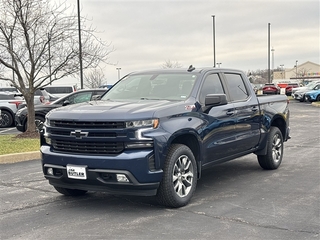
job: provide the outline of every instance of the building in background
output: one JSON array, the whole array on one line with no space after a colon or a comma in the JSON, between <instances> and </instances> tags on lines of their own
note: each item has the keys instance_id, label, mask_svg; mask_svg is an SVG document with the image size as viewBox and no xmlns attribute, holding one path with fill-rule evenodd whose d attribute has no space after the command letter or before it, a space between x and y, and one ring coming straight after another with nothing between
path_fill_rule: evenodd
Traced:
<instances>
[{"instance_id":1,"label":"building in background","mask_svg":"<svg viewBox=\"0 0 320 240\"><path fill-rule=\"evenodd\" d=\"M308 61L304 63L299 65L299 64L294 65L292 68L284 68L280 70L275 70L273 73L273 82L297 82L303 84L315 80L320 80L320 65L309 61Z\"/></svg>"}]
</instances>

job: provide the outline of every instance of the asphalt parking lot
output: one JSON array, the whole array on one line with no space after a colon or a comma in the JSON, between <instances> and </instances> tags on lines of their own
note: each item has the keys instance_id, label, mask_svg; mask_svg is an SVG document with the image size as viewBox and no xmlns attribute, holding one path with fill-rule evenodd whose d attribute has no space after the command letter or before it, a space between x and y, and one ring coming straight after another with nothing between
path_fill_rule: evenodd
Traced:
<instances>
[{"instance_id":1,"label":"asphalt parking lot","mask_svg":"<svg viewBox=\"0 0 320 240\"><path fill-rule=\"evenodd\" d=\"M65 197L57 193L43 177L39 159L11 164L0 164L0 239L141 239L217 239L221 240L244 239L286 239L290 240L313 239L319 239L320 225L320 176L319 153L320 133L319 129L320 109L310 104L290 101L291 115L291 139L285 143L285 154L282 164L278 170L272 171L262 170L253 154L217 166L204 172L194 196L189 205L178 209L166 208L158 205L154 197L141 197L112 195L105 193L90 193L85 196L74 198Z\"/></svg>"}]
</instances>

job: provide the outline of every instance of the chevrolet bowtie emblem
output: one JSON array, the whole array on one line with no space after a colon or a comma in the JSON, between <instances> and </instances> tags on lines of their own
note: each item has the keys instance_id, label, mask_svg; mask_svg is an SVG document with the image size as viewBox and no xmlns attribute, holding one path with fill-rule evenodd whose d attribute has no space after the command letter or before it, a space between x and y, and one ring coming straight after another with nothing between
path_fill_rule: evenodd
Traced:
<instances>
[{"instance_id":1,"label":"chevrolet bowtie emblem","mask_svg":"<svg viewBox=\"0 0 320 240\"><path fill-rule=\"evenodd\" d=\"M87 137L89 133L87 132L83 132L80 130L74 130L76 131L71 131L70 134L70 136L75 136L75 138L82 139L83 137Z\"/></svg>"}]
</instances>

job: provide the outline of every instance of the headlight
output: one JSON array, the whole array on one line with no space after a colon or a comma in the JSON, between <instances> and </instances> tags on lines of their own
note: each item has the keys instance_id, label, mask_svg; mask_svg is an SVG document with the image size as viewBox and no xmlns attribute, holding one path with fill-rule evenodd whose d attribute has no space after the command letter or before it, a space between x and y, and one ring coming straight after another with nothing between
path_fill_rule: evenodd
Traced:
<instances>
[{"instance_id":1,"label":"headlight","mask_svg":"<svg viewBox=\"0 0 320 240\"><path fill-rule=\"evenodd\" d=\"M150 119L148 120L142 120L132 121L126 122L126 128L157 128L159 123L159 120L157 119Z\"/></svg>"}]
</instances>

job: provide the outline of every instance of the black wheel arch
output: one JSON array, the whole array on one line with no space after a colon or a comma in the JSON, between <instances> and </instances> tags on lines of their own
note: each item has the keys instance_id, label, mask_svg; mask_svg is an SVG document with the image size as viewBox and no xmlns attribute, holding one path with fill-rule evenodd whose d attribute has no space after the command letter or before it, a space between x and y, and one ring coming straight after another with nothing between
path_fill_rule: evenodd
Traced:
<instances>
[{"instance_id":1,"label":"black wheel arch","mask_svg":"<svg viewBox=\"0 0 320 240\"><path fill-rule=\"evenodd\" d=\"M14 118L15 113L9 108L5 107L0 107L0 110L3 111L3 110L9 112L12 117Z\"/></svg>"},{"instance_id":2,"label":"black wheel arch","mask_svg":"<svg viewBox=\"0 0 320 240\"><path fill-rule=\"evenodd\" d=\"M259 148L259 150L255 152L253 152L257 155L265 155L267 151L267 142L268 136L270 132L271 127L277 127L280 131L282 135L283 139L286 139L287 133L287 124L285 120L281 116L277 115L272 121L269 130L268 128L268 132L265 137L265 138L259 143L263 145L263 148Z\"/></svg>"},{"instance_id":3,"label":"black wheel arch","mask_svg":"<svg viewBox=\"0 0 320 240\"><path fill-rule=\"evenodd\" d=\"M197 165L198 173L197 171L198 177L197 175L198 179L201 177L201 153L200 155L201 151L199 140L196 134L189 133L185 133L183 134L177 135L173 138L172 138L170 142L168 140L168 143L167 150L171 144L182 144L188 146L192 152L195 158Z\"/></svg>"}]
</instances>

